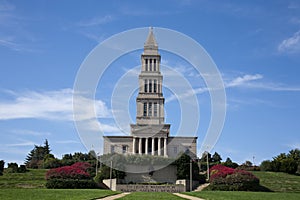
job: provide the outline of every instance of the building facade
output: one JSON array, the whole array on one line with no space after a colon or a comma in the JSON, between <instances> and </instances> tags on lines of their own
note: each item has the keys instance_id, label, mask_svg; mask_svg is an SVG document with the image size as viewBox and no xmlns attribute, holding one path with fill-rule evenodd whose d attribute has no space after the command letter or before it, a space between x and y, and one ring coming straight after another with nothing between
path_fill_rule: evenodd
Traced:
<instances>
[{"instance_id":1,"label":"building facade","mask_svg":"<svg viewBox=\"0 0 300 200\"><path fill-rule=\"evenodd\" d=\"M176 157L179 153L188 151L192 153L192 155L196 155L197 137L176 137L170 136L170 124L165 124L164 105L165 101L162 89L163 77L160 70L161 57L158 50L158 46L154 36L152 28L149 31L148 36L144 45L144 50L141 56L141 71L139 75L139 92L136 101L136 124L131 124L131 136L104 136L104 154L113 153L146 155L170 157Z\"/></svg>"}]
</instances>

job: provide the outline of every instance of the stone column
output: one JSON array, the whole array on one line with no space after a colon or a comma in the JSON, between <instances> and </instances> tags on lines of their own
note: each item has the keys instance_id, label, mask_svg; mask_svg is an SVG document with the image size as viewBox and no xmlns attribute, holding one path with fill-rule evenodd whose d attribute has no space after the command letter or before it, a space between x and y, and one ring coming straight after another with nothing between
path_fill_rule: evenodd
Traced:
<instances>
[{"instance_id":1,"label":"stone column","mask_svg":"<svg viewBox=\"0 0 300 200\"><path fill-rule=\"evenodd\" d=\"M155 155L155 138L153 136L151 140L152 142L152 155Z\"/></svg>"},{"instance_id":2,"label":"stone column","mask_svg":"<svg viewBox=\"0 0 300 200\"><path fill-rule=\"evenodd\" d=\"M132 153L135 154L135 150L136 146L135 148L136 139L137 138L133 137L133 144L132 149Z\"/></svg>"},{"instance_id":3,"label":"stone column","mask_svg":"<svg viewBox=\"0 0 300 200\"><path fill-rule=\"evenodd\" d=\"M145 154L148 155L148 138L144 139L146 140L145 143Z\"/></svg>"},{"instance_id":4,"label":"stone column","mask_svg":"<svg viewBox=\"0 0 300 200\"><path fill-rule=\"evenodd\" d=\"M142 152L142 138L139 138L139 153L141 156Z\"/></svg>"},{"instance_id":5,"label":"stone column","mask_svg":"<svg viewBox=\"0 0 300 200\"><path fill-rule=\"evenodd\" d=\"M161 138L158 138L158 156L162 155L161 154Z\"/></svg>"},{"instance_id":6,"label":"stone column","mask_svg":"<svg viewBox=\"0 0 300 200\"><path fill-rule=\"evenodd\" d=\"M164 138L164 157L168 157L167 152L167 138Z\"/></svg>"}]
</instances>

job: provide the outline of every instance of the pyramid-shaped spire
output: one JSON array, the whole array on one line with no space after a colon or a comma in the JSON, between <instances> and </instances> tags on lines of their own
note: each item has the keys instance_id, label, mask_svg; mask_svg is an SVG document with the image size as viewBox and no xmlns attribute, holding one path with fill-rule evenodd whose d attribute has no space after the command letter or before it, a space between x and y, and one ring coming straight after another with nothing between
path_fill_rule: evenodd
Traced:
<instances>
[{"instance_id":1,"label":"pyramid-shaped spire","mask_svg":"<svg viewBox=\"0 0 300 200\"><path fill-rule=\"evenodd\" d=\"M158 46L156 40L154 36L153 29L151 26L149 29L149 33L145 43L144 46L144 54L157 54L158 52Z\"/></svg>"},{"instance_id":2,"label":"pyramid-shaped spire","mask_svg":"<svg viewBox=\"0 0 300 200\"><path fill-rule=\"evenodd\" d=\"M157 46L157 45L153 32L153 27L150 27L149 29L149 33L147 39L145 43L145 47L147 46L151 47L149 46Z\"/></svg>"}]
</instances>

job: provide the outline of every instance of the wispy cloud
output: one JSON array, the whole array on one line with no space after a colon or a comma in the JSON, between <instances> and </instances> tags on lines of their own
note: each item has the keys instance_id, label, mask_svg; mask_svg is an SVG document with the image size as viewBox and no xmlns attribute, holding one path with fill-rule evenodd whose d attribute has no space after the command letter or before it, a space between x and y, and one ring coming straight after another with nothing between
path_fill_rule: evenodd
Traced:
<instances>
[{"instance_id":1,"label":"wispy cloud","mask_svg":"<svg viewBox=\"0 0 300 200\"><path fill-rule=\"evenodd\" d=\"M247 84L252 81L261 79L264 77L260 74L256 74L254 75L248 74L238 77L227 83L225 83L225 86L226 88L231 87L236 87L243 86Z\"/></svg>"},{"instance_id":2,"label":"wispy cloud","mask_svg":"<svg viewBox=\"0 0 300 200\"><path fill-rule=\"evenodd\" d=\"M0 11L3 11L1 12L6 11L10 11L15 9L15 6L7 1L5 0L1 0L0 3Z\"/></svg>"},{"instance_id":3,"label":"wispy cloud","mask_svg":"<svg viewBox=\"0 0 300 200\"><path fill-rule=\"evenodd\" d=\"M30 141L25 141L23 142L10 144L6 144L6 146L10 147L14 147L29 146L33 146L36 144L34 142Z\"/></svg>"},{"instance_id":4,"label":"wispy cloud","mask_svg":"<svg viewBox=\"0 0 300 200\"><path fill-rule=\"evenodd\" d=\"M78 26L86 27L102 25L107 23L113 21L115 17L114 17L111 15L106 15L104 16L96 17L86 20L80 20L82 21L78 22Z\"/></svg>"},{"instance_id":5,"label":"wispy cloud","mask_svg":"<svg viewBox=\"0 0 300 200\"><path fill-rule=\"evenodd\" d=\"M38 92L34 91L28 91L20 93L12 92L10 93L14 93L13 100L11 101L0 101L0 120L23 119L27 118L31 118L53 120L64 120L73 121L73 89L61 89L63 90ZM95 104L94 105L98 119L99 118L107 118L111 117L111 113L104 102L100 100L87 99L83 97L80 100L82 107L79 112L80 116L79 119L85 120L93 117L94 115L94 110L85 109L85 105Z\"/></svg>"},{"instance_id":6,"label":"wispy cloud","mask_svg":"<svg viewBox=\"0 0 300 200\"><path fill-rule=\"evenodd\" d=\"M38 131L28 130L14 129L16 130L12 130L11 132L19 135L36 136L48 136L52 134L49 132Z\"/></svg>"},{"instance_id":7,"label":"wispy cloud","mask_svg":"<svg viewBox=\"0 0 300 200\"><path fill-rule=\"evenodd\" d=\"M244 74L246 75L239 76L235 78L225 81L224 82L224 87L229 89L230 88L240 88L257 89L262 90L277 91L296 92L300 91L300 86L295 86L295 87L277 83L267 82L262 81L263 77L263 75L259 74ZM181 94L173 94L166 98L166 102L169 102L178 99L187 98L193 95L201 94L208 91L213 90L220 89L218 88L197 87L191 90L189 90Z\"/></svg>"},{"instance_id":8,"label":"wispy cloud","mask_svg":"<svg viewBox=\"0 0 300 200\"><path fill-rule=\"evenodd\" d=\"M293 142L293 143L286 145L290 148L295 149L297 149L295 148L300 149L300 142Z\"/></svg>"},{"instance_id":9,"label":"wispy cloud","mask_svg":"<svg viewBox=\"0 0 300 200\"><path fill-rule=\"evenodd\" d=\"M298 31L294 33L293 36L292 36L288 38L283 40L278 46L278 51L282 53L295 53L300 52L300 31Z\"/></svg>"},{"instance_id":10,"label":"wispy cloud","mask_svg":"<svg viewBox=\"0 0 300 200\"><path fill-rule=\"evenodd\" d=\"M28 29L28 23L30 20L26 17L20 15L15 8L15 5L10 2L6 1L2 1L0 0L0 31L1 29L0 38L0 47L4 47L14 51L31 52L36 52L37 50L30 47L29 43L31 43L36 40L37 37L33 35L31 31L29 30Z\"/></svg>"},{"instance_id":11,"label":"wispy cloud","mask_svg":"<svg viewBox=\"0 0 300 200\"><path fill-rule=\"evenodd\" d=\"M62 144L76 144L80 143L80 141L74 140L63 140L59 141L55 141L55 143Z\"/></svg>"}]
</instances>

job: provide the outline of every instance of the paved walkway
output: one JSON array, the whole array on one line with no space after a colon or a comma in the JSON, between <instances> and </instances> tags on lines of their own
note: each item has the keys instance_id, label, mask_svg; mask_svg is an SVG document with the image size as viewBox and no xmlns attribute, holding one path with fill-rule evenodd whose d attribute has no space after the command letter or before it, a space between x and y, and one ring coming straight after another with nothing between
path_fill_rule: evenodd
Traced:
<instances>
[{"instance_id":1,"label":"paved walkway","mask_svg":"<svg viewBox=\"0 0 300 200\"><path fill-rule=\"evenodd\" d=\"M102 198L101 199L102 200L114 200L125 196L126 195L131 194L129 193L122 193L120 194L114 195ZM96 199L99 200L100 200L100 199Z\"/></svg>"},{"instance_id":2,"label":"paved walkway","mask_svg":"<svg viewBox=\"0 0 300 200\"><path fill-rule=\"evenodd\" d=\"M186 199L193 200L204 200L204 199L192 196L178 193L172 193L175 195Z\"/></svg>"}]
</instances>

